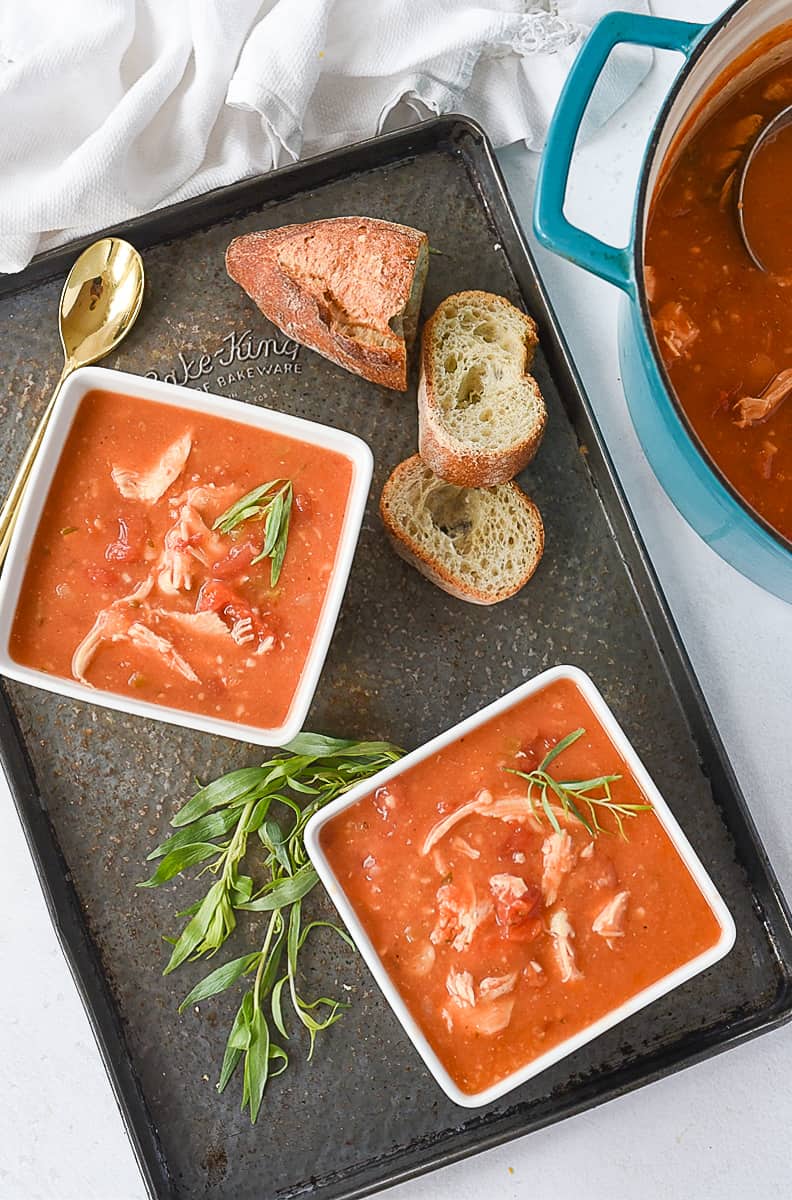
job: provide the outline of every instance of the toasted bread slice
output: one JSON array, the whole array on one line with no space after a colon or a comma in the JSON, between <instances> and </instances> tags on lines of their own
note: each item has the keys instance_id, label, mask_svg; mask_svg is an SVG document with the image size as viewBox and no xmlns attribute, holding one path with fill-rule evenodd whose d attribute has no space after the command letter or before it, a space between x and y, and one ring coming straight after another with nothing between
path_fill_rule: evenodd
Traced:
<instances>
[{"instance_id":1,"label":"toasted bread slice","mask_svg":"<svg viewBox=\"0 0 792 1200\"><path fill-rule=\"evenodd\" d=\"M446 298L426 323L423 330L419 392L419 447L421 456L434 473L459 486L489 486L512 479L532 459L540 443L546 423L546 408L536 381L528 374L538 337L534 321L502 297L479 291L466 291Z\"/></svg>"},{"instance_id":2,"label":"toasted bread slice","mask_svg":"<svg viewBox=\"0 0 792 1200\"><path fill-rule=\"evenodd\" d=\"M287 335L347 369L375 383L401 391L407 388L408 353L416 334L419 311L428 265L428 236L409 227L367 217L340 217L249 234L233 239L225 255L228 274L249 294L264 315Z\"/></svg>"},{"instance_id":3,"label":"toasted bread slice","mask_svg":"<svg viewBox=\"0 0 792 1200\"><path fill-rule=\"evenodd\" d=\"M380 504L381 517L397 553L443 590L462 600L483 605L494 604L516 593L531 578L542 556L544 545L543 523L537 506L513 481L486 488L461 488L435 476L417 454L395 467L383 489Z\"/></svg>"}]
</instances>

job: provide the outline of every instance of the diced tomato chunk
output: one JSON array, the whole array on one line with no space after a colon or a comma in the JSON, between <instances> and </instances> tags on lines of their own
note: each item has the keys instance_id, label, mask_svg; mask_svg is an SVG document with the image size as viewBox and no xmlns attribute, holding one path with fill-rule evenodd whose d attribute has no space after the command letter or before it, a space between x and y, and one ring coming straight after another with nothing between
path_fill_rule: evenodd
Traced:
<instances>
[{"instance_id":1,"label":"diced tomato chunk","mask_svg":"<svg viewBox=\"0 0 792 1200\"><path fill-rule=\"evenodd\" d=\"M502 937L515 941L529 941L536 937L541 927L541 922L537 916L541 905L542 897L541 890L533 884L528 884L525 892L518 897L505 896L496 900L495 910L496 920Z\"/></svg>"},{"instance_id":2,"label":"diced tomato chunk","mask_svg":"<svg viewBox=\"0 0 792 1200\"><path fill-rule=\"evenodd\" d=\"M219 579L207 579L200 590L196 601L195 612L211 611L222 615L226 614L233 619L252 615L252 610L227 583Z\"/></svg>"},{"instance_id":3,"label":"diced tomato chunk","mask_svg":"<svg viewBox=\"0 0 792 1200\"><path fill-rule=\"evenodd\" d=\"M196 602L195 612L215 611L232 629L239 622L249 622L249 631L254 637L246 640L256 640L259 645L274 637L274 630L270 622L263 618L249 605L223 580L208 579L200 589Z\"/></svg>"},{"instance_id":4,"label":"diced tomato chunk","mask_svg":"<svg viewBox=\"0 0 792 1200\"><path fill-rule=\"evenodd\" d=\"M216 561L212 567L212 575L215 580L229 580L246 573L252 565L252 561L260 551L260 547L248 539L247 541L235 544L223 558Z\"/></svg>"},{"instance_id":5,"label":"diced tomato chunk","mask_svg":"<svg viewBox=\"0 0 792 1200\"><path fill-rule=\"evenodd\" d=\"M505 931L505 935L509 941L523 943L533 941L538 935L542 928L542 921L537 918L530 918L521 922L509 924Z\"/></svg>"}]
</instances>

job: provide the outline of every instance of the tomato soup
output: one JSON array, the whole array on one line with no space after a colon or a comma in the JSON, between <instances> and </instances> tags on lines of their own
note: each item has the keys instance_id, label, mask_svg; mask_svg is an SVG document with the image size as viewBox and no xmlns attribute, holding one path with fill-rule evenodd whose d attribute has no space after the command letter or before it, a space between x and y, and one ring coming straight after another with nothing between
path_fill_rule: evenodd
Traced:
<instances>
[{"instance_id":1,"label":"tomato soup","mask_svg":"<svg viewBox=\"0 0 792 1200\"><path fill-rule=\"evenodd\" d=\"M405 1004L456 1085L469 1096L493 1086L610 1013L654 983L719 944L722 926L626 764L574 680L557 678L540 691L399 774L392 781L327 820L319 832L320 847ZM546 779L548 775L574 798L569 809Z\"/></svg>"},{"instance_id":2,"label":"tomato soup","mask_svg":"<svg viewBox=\"0 0 792 1200\"><path fill-rule=\"evenodd\" d=\"M118 694L262 728L275 728L286 720L314 637L337 553L352 481L353 463L341 453L248 424L130 396L95 390L83 397L69 433L35 535L10 638L10 655L20 664ZM279 575L272 555L261 557L269 528L267 502L277 495L283 557ZM257 506L239 513L239 499L269 483L273 485ZM235 507L240 520L217 525Z\"/></svg>"},{"instance_id":3,"label":"tomato soup","mask_svg":"<svg viewBox=\"0 0 792 1200\"><path fill-rule=\"evenodd\" d=\"M693 134L666 171L651 205L644 248L646 288L658 347L679 403L707 452L736 492L785 539L792 541L792 245L788 198L792 179L792 144L788 133L765 143L749 172L744 197L746 226L756 251L774 270L762 271L751 260L741 240L737 218L737 189L741 169L759 134L792 100L792 63L786 61L733 93Z\"/></svg>"}]
</instances>

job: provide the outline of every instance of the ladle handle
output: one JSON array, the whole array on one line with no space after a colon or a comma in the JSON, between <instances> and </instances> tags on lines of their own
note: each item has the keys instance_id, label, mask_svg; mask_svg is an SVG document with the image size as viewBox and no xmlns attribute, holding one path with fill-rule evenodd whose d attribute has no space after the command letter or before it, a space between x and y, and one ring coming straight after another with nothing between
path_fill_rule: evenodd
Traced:
<instances>
[{"instance_id":1,"label":"ladle handle","mask_svg":"<svg viewBox=\"0 0 792 1200\"><path fill-rule=\"evenodd\" d=\"M43 439L63 384L75 368L76 364L68 360L65 364L56 386L24 454L0 511L0 569L4 563L8 550L21 503L31 471L38 455Z\"/></svg>"}]
</instances>

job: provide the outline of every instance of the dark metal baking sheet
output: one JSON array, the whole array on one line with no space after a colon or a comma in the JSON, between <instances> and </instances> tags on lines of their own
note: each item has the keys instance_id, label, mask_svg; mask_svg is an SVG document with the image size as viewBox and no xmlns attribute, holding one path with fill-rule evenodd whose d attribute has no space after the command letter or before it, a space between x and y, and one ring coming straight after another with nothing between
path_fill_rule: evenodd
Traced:
<instances>
[{"instance_id":1,"label":"dark metal baking sheet","mask_svg":"<svg viewBox=\"0 0 792 1200\"><path fill-rule=\"evenodd\" d=\"M179 1018L175 1003L207 969L200 963L162 979L174 912L198 894L184 883L139 893L145 857L197 776L207 779L261 757L252 747L113 713L8 683L0 738L3 759L56 927L88 1010L152 1197L246 1200L320 1193L323 1198L358 1196L582 1110L783 1021L792 1009L792 933L786 908L677 635L508 202L501 177L482 131L462 119L448 118L308 162L131 223L122 231L145 251L147 297L136 329L109 365L173 378L352 429L371 443L376 461L374 485L343 611L308 724L325 732L389 738L411 748L554 662L577 663L592 675L627 730L732 910L739 932L727 959L499 1102L475 1113L454 1108L430 1079L360 961L331 944L313 948L317 978L350 988L351 1010L321 1042L310 1066L295 1049L289 1073L274 1082L256 1128L240 1113L236 1080L221 1099L213 1092L234 1000L225 996ZM440 593L392 554L380 530L375 501L387 472L416 447L414 385L406 397L373 387L303 349L294 360L277 352L283 341L224 274L223 252L230 237L259 227L360 212L426 228L434 250L423 310L460 287L486 288L522 301L538 320L542 341L535 372L549 403L549 428L542 450L521 479L544 513L548 545L538 573L518 597L488 610L465 605ZM21 277L0 283L0 360L3 369L2 482L6 483L60 370L55 320L60 285L77 247L44 256ZM326 914L327 900L316 894L311 907Z\"/></svg>"}]
</instances>

